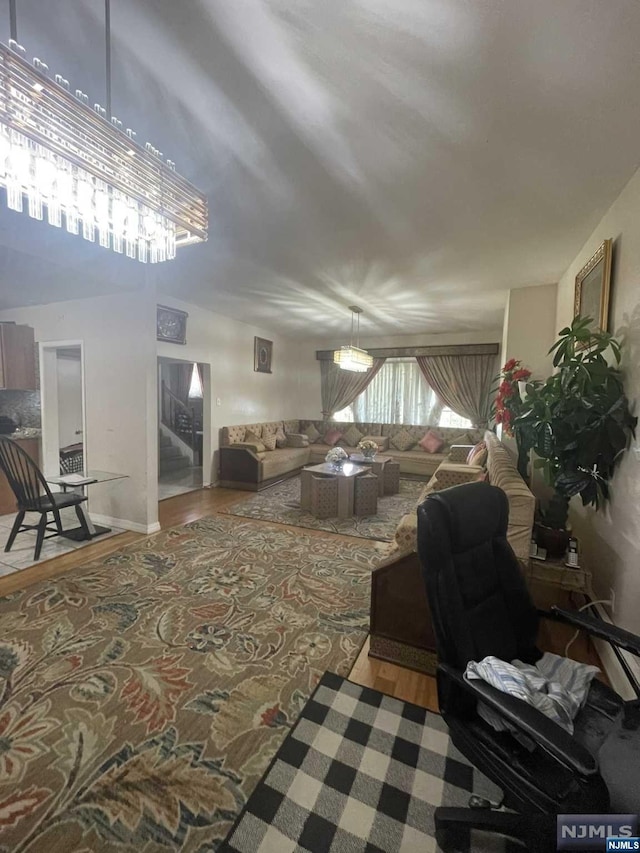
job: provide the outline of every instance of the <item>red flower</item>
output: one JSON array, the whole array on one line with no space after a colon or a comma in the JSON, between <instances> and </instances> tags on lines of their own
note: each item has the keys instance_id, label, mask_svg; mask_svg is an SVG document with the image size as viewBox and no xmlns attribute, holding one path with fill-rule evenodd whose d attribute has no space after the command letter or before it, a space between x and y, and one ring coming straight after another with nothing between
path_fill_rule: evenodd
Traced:
<instances>
[{"instance_id":1,"label":"red flower","mask_svg":"<svg viewBox=\"0 0 640 853\"><path fill-rule=\"evenodd\" d=\"M519 362L515 359L512 358L506 362L503 368L503 372L509 372L513 370L518 364Z\"/></svg>"},{"instance_id":2,"label":"red flower","mask_svg":"<svg viewBox=\"0 0 640 853\"><path fill-rule=\"evenodd\" d=\"M514 392L511 384L504 379L499 387L499 391L502 396L506 398L512 396Z\"/></svg>"},{"instance_id":3,"label":"red flower","mask_svg":"<svg viewBox=\"0 0 640 853\"><path fill-rule=\"evenodd\" d=\"M514 372L513 377L513 381L523 381L527 379L531 376L531 371L525 368L522 368Z\"/></svg>"}]
</instances>

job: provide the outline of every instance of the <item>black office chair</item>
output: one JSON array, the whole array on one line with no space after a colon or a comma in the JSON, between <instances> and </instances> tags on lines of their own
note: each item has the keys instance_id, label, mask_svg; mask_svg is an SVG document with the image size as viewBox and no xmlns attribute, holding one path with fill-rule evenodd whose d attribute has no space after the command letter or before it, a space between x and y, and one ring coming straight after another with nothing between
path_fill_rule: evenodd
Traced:
<instances>
[{"instance_id":1,"label":"black office chair","mask_svg":"<svg viewBox=\"0 0 640 853\"><path fill-rule=\"evenodd\" d=\"M575 720L573 736L535 708L480 681L464 679L467 662L493 655L508 662L516 658L532 664L542 656L535 643L540 615L573 625L640 656L640 638L587 614L553 608L549 613L537 611L530 599L521 570L507 539L508 503L503 491L482 481L448 489L430 495L418 509L418 547L435 632L439 662L437 674L439 705L455 746L505 793L502 805L514 812L504 812L477 798L470 799L470 809L441 807L434 814L438 842L446 851L468 842L470 828L482 829L525 841L529 850L555 850L556 814L628 814L640 812L640 702L626 702L603 683L594 678L585 704ZM518 736L492 728L476 713L479 701L486 704L518 731Z\"/></svg>"},{"instance_id":2,"label":"black office chair","mask_svg":"<svg viewBox=\"0 0 640 853\"><path fill-rule=\"evenodd\" d=\"M86 496L73 493L52 493L39 468L30 456L14 441L5 437L0 437L0 468L4 473L16 498L18 512L4 550L10 551L18 533L37 530L34 560L39 559L44 539L63 534L60 510L67 507L74 507L81 526L87 538L92 538L85 519L79 508L80 504L87 500ZM27 512L41 513L38 525L22 524ZM52 513L55 524L55 528L48 524L48 513ZM47 530L52 532L45 536Z\"/></svg>"}]
</instances>

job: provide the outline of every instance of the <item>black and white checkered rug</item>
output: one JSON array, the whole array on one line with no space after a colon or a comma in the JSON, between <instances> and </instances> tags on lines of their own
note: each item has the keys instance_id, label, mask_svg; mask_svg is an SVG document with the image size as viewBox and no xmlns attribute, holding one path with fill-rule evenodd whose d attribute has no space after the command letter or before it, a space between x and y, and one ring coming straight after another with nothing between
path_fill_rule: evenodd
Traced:
<instances>
[{"instance_id":1,"label":"black and white checkered rug","mask_svg":"<svg viewBox=\"0 0 640 853\"><path fill-rule=\"evenodd\" d=\"M297 850L318 853L430 853L439 850L434 837L433 813L438 805L467 806L470 791L497 800L500 794L494 785L470 765L452 744L441 716L355 684L332 673L326 673L220 848L225 853L290 853ZM471 839L468 849L474 851L504 850L497 839L481 834Z\"/></svg>"}]
</instances>

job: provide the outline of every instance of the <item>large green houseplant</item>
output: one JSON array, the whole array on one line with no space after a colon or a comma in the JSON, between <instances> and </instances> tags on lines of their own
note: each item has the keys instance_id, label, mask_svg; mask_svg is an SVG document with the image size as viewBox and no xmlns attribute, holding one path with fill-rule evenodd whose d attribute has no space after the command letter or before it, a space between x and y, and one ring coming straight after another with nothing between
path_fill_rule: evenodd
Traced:
<instances>
[{"instance_id":1,"label":"large green houseplant","mask_svg":"<svg viewBox=\"0 0 640 853\"><path fill-rule=\"evenodd\" d=\"M609 483L622 454L635 434L637 419L631 413L619 369L622 344L612 334L595 329L592 319L577 316L569 327L562 329L558 340L550 350L556 372L544 382L527 383L526 410L515 422L523 441L534 450L538 458L534 464L543 470L546 482L553 487L555 492L544 522L548 528L565 529L570 498L579 494L583 504L599 508L609 499Z\"/></svg>"}]
</instances>

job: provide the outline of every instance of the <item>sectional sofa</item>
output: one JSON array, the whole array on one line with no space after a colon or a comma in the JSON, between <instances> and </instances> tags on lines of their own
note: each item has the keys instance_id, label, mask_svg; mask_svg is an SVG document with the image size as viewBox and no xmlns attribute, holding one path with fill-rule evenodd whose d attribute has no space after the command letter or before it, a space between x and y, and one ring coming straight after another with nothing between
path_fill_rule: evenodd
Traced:
<instances>
[{"instance_id":1,"label":"sectional sofa","mask_svg":"<svg viewBox=\"0 0 640 853\"><path fill-rule=\"evenodd\" d=\"M365 437L378 439L380 451L400 462L400 473L422 476L426 482L446 458L451 444L474 444L482 438L482 431L472 429L442 428L437 426L370 423L350 423L301 420L286 420L223 427L220 432L220 465L219 484L224 487L258 491L288 477L296 475L303 466L321 463L331 446L324 439L330 431L339 432L341 437L335 443L350 452L356 452L358 442ZM441 436L444 443L439 452L429 453L420 447L419 442L430 429ZM286 445L269 451L261 439L283 432L287 440ZM246 440L250 434L253 440Z\"/></svg>"},{"instance_id":2,"label":"sectional sofa","mask_svg":"<svg viewBox=\"0 0 640 853\"><path fill-rule=\"evenodd\" d=\"M380 561L372 576L370 624L370 656L434 674L436 665L435 638L418 556L416 552L417 530L417 511L413 510L399 520L393 542L379 545ZM482 475L505 492L509 505L508 540L523 568L527 565L535 511L535 498L518 472L514 457L492 432L487 431L483 437L488 450L484 468L465 464L467 448L454 446L448 459L442 463L426 485L417 501L416 508L432 492L478 479Z\"/></svg>"}]
</instances>

